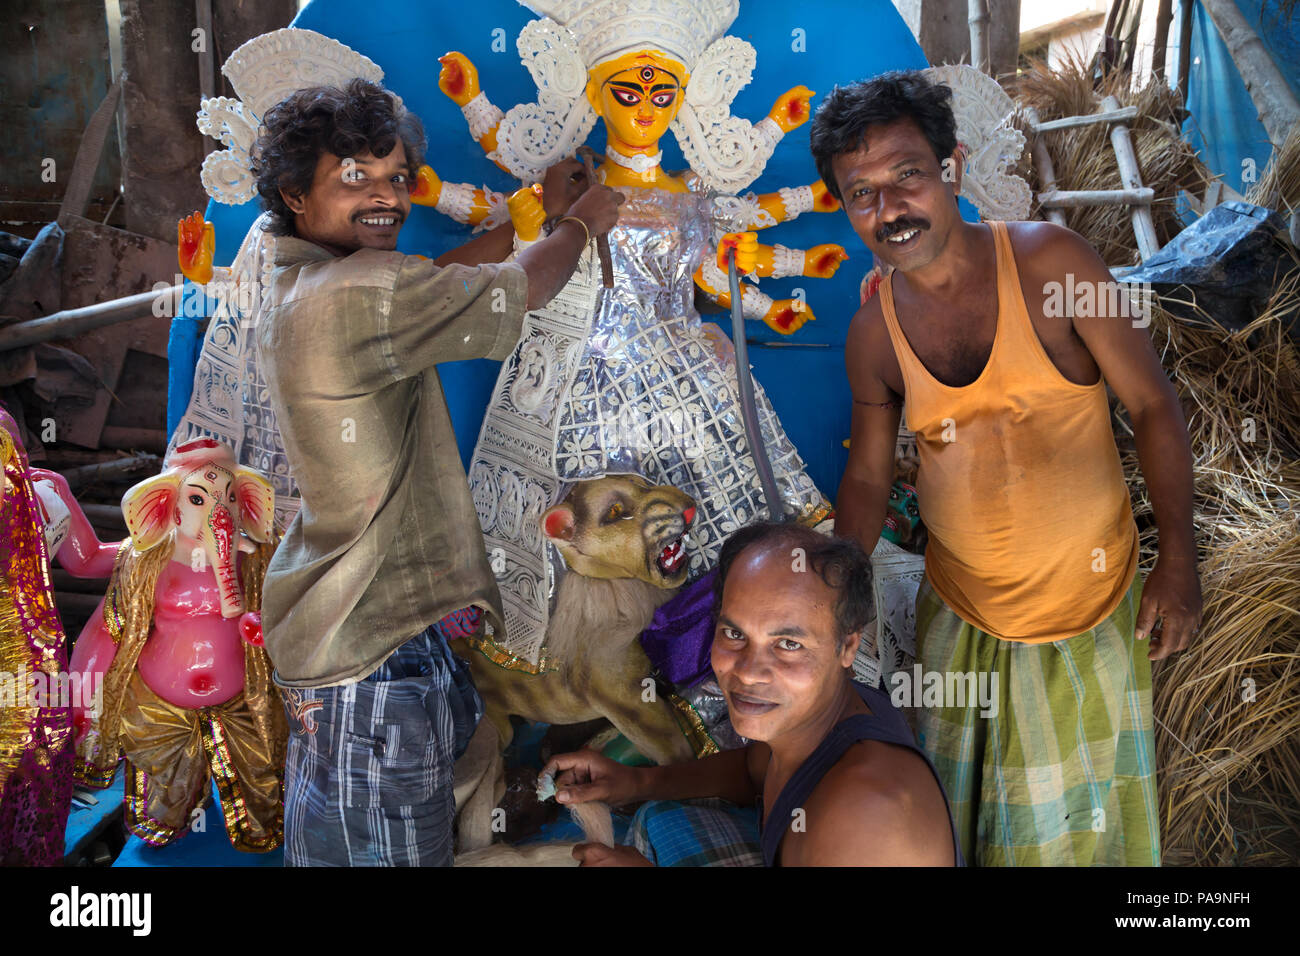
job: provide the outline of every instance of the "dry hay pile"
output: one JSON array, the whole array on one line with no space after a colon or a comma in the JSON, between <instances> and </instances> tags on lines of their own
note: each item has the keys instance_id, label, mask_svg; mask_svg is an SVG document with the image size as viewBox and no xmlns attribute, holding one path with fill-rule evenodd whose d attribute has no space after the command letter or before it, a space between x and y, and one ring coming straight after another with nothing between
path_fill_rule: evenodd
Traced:
<instances>
[{"instance_id":1,"label":"dry hay pile","mask_svg":"<svg viewBox=\"0 0 1300 956\"><path fill-rule=\"evenodd\" d=\"M1246 197L1249 202L1276 210L1284 215L1300 210L1300 127L1293 127L1281 147L1275 149L1263 175L1252 187Z\"/></svg>"},{"instance_id":2,"label":"dry hay pile","mask_svg":"<svg viewBox=\"0 0 1300 956\"><path fill-rule=\"evenodd\" d=\"M1152 341L1180 397L1188 424L1194 464L1194 511L1205 609L1201 629L1185 653L1156 664L1153 677L1159 793L1166 864L1295 864L1300 861L1300 351L1285 330L1285 317L1300 304L1300 256L1293 252L1267 309L1249 327L1230 333L1201 312L1205 326L1172 317L1157 305L1152 311ZM1127 421L1118 415L1117 433L1141 537L1143 573L1150 571L1155 559L1156 531Z\"/></svg>"},{"instance_id":3,"label":"dry hay pile","mask_svg":"<svg viewBox=\"0 0 1300 956\"><path fill-rule=\"evenodd\" d=\"M1154 80L1137 92L1130 89L1128 74L1112 73L1095 90L1090 69L1076 58L1052 72L1043 61L1034 61L1026 71L1006 83L1009 92L1021 107L1034 107L1040 121L1100 112L1102 98L1113 94L1123 106L1137 106L1139 115L1128 124L1143 184L1155 192L1151 209L1157 235L1162 247L1184 228L1174 208L1177 195L1184 188L1199 198L1213 177L1181 135L1181 102L1177 92ZM1044 133L1056 175L1056 188L1063 190L1098 190L1123 188L1110 138L1110 124L1096 124ZM1112 205L1064 209L1067 225L1088 240L1111 267L1138 263L1138 256L1129 207ZM1025 161L1018 168L1036 194L1044 188L1032 163ZM1030 218L1046 219L1036 200ZM1032 145L1028 123L1021 119L1019 125Z\"/></svg>"}]
</instances>

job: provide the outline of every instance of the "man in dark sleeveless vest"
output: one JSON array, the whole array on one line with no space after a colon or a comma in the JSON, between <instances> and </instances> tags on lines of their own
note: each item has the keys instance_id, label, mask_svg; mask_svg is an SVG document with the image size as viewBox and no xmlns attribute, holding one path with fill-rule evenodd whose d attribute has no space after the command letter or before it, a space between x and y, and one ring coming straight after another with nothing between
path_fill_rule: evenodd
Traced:
<instances>
[{"instance_id":1,"label":"man in dark sleeveless vest","mask_svg":"<svg viewBox=\"0 0 1300 956\"><path fill-rule=\"evenodd\" d=\"M553 757L542 773L555 775L561 804L600 800L619 806L646 800L632 823L632 846L612 848L586 843L573 852L584 865L764 865L772 866L961 865L962 859L945 796L936 773L886 693L850 680L850 668L872 609L870 566L866 555L854 542L827 537L797 525L757 524L735 533L722 548L716 587L719 601L711 661L734 728L749 745L684 764L629 768L589 751Z\"/></svg>"},{"instance_id":2,"label":"man in dark sleeveless vest","mask_svg":"<svg viewBox=\"0 0 1300 956\"><path fill-rule=\"evenodd\" d=\"M917 656L925 680L973 670L999 689L992 707L948 700L921 701L917 734L948 789L966 857L977 865L1158 865L1159 858L1150 662L1186 648L1202 611L1191 516L1191 457L1182 410L1149 340L1144 317L1090 246L1072 231L1047 222L965 223L957 211L963 168L947 89L915 73L896 73L833 90L814 119L810 143L819 172L887 276L850 323L845 361L854 400L850 457L837 500L837 532L873 549L885 516L901 409L918 442L918 504L929 533L925 578L917 598ZM1109 418L1107 383L1128 411L1159 534L1159 558L1144 582L1137 572L1138 537Z\"/></svg>"}]
</instances>

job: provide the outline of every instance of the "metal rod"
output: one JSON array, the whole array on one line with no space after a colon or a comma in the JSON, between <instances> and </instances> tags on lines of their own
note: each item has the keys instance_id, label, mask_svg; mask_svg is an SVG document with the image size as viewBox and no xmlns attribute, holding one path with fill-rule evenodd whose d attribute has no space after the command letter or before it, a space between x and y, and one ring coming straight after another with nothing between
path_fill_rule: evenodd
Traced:
<instances>
[{"instance_id":1,"label":"metal rod","mask_svg":"<svg viewBox=\"0 0 1300 956\"><path fill-rule=\"evenodd\" d=\"M756 467L770 520L785 521L789 519L779 494L758 421L752 372L749 364L739 277L735 262L736 252L734 247L728 249L728 268L733 340L737 369L737 377L743 422L751 454Z\"/></svg>"},{"instance_id":2,"label":"metal rod","mask_svg":"<svg viewBox=\"0 0 1300 956\"><path fill-rule=\"evenodd\" d=\"M0 351L27 346L57 338L68 338L92 329L153 314L155 303L162 299L172 303L179 302L183 286L170 286L162 290L145 292L76 309L66 310L41 318L15 323L0 329Z\"/></svg>"}]
</instances>

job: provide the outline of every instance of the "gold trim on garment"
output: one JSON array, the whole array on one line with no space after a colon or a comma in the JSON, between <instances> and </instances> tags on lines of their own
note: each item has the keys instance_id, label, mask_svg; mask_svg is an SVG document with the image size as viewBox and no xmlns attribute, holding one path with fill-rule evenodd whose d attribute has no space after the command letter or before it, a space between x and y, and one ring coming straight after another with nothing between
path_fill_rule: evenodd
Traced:
<instances>
[{"instance_id":1,"label":"gold trim on garment","mask_svg":"<svg viewBox=\"0 0 1300 956\"><path fill-rule=\"evenodd\" d=\"M550 672L557 672L562 669L558 663L551 659L544 646L536 666L525 659L512 654L484 633L464 637L469 646L479 652L491 662L507 670L523 672L534 676Z\"/></svg>"},{"instance_id":2,"label":"gold trim on garment","mask_svg":"<svg viewBox=\"0 0 1300 956\"><path fill-rule=\"evenodd\" d=\"M694 750L697 758L721 752L719 747L708 732L699 714L689 702L675 693L669 691L667 698L673 715L680 729Z\"/></svg>"}]
</instances>

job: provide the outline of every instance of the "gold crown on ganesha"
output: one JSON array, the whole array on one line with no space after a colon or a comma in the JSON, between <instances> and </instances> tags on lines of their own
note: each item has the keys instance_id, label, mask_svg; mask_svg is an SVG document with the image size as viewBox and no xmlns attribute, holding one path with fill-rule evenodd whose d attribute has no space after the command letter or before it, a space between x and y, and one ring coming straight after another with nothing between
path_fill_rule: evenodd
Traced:
<instances>
[{"instance_id":1,"label":"gold crown on ganesha","mask_svg":"<svg viewBox=\"0 0 1300 956\"><path fill-rule=\"evenodd\" d=\"M702 53L713 42L724 35L739 14L739 0L518 0L523 6L562 25L575 36L583 62L589 68L628 52L644 49L660 50L682 63L691 72Z\"/></svg>"}]
</instances>

